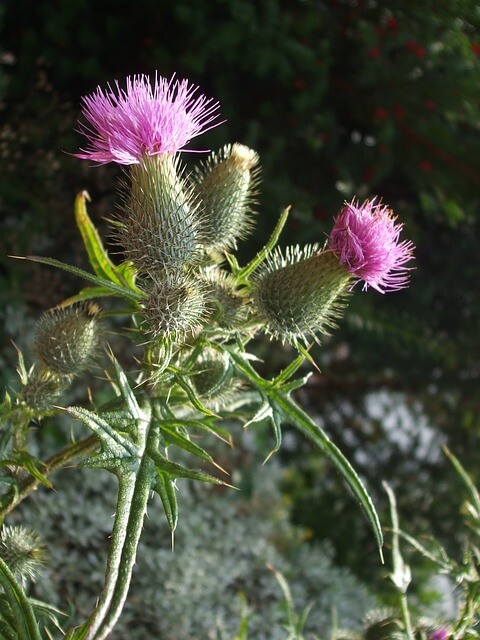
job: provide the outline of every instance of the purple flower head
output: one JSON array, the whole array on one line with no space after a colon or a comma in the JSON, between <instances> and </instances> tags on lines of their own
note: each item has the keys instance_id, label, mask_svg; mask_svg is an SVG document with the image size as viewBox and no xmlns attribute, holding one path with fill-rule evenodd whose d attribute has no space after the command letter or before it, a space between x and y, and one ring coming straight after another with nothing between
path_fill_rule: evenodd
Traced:
<instances>
[{"instance_id":1,"label":"purple flower head","mask_svg":"<svg viewBox=\"0 0 480 640\"><path fill-rule=\"evenodd\" d=\"M399 242L399 237L403 224L395 224L396 218L390 209L374 199L359 206L354 198L351 203L347 203L335 220L335 224L330 236L329 246L339 260L359 281L364 280L364 290L370 286L382 293L399 290L408 286L408 274L409 268L404 265L412 259L414 246L410 241Z\"/></svg>"},{"instance_id":2,"label":"purple flower head","mask_svg":"<svg viewBox=\"0 0 480 640\"><path fill-rule=\"evenodd\" d=\"M445 627L439 627L439 628L432 632L429 636L429 640L446 640L450 637L450 633L448 629Z\"/></svg>"},{"instance_id":3,"label":"purple flower head","mask_svg":"<svg viewBox=\"0 0 480 640\"><path fill-rule=\"evenodd\" d=\"M82 112L89 124L81 126L80 130L88 139L88 145L77 157L101 163L115 162L126 165L139 164L141 157L182 151L190 139L220 124L217 120L219 103L207 98L203 95L196 95L198 88L185 80L176 80L174 76L169 80L156 75L153 84L147 75L135 75L127 77L125 90L116 81L114 89L109 85L105 92L99 87L91 94L83 98Z\"/></svg>"}]
</instances>

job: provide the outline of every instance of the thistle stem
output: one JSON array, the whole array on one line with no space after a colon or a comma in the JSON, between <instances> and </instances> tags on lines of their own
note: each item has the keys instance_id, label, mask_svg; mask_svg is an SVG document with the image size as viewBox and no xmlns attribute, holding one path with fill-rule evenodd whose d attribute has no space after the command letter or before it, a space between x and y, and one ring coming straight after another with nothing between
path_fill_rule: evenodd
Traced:
<instances>
[{"instance_id":1,"label":"thistle stem","mask_svg":"<svg viewBox=\"0 0 480 640\"><path fill-rule=\"evenodd\" d=\"M96 607L90 617L79 630L68 636L70 640L103 640L109 636L120 616L127 596L135 563L138 544L142 529L150 492L156 475L155 466L146 450L158 447L158 429L151 428L150 417L146 418L139 413L137 419L136 453L133 457L119 457L109 469L118 477L119 487L116 512L108 556L104 585Z\"/></svg>"},{"instance_id":2,"label":"thistle stem","mask_svg":"<svg viewBox=\"0 0 480 640\"><path fill-rule=\"evenodd\" d=\"M143 460L137 473L122 474L119 478L119 491L117 509L111 540L104 586L96 608L86 625L85 640L103 640L108 637L115 625L120 615L128 593L139 540L142 528L151 486L151 470L148 460Z\"/></svg>"},{"instance_id":3,"label":"thistle stem","mask_svg":"<svg viewBox=\"0 0 480 640\"><path fill-rule=\"evenodd\" d=\"M277 243L281 233L286 223L290 209L288 206L282 213L278 222L274 230L267 243L248 264L237 273L236 276L239 283L245 283L253 271L257 269Z\"/></svg>"}]
</instances>

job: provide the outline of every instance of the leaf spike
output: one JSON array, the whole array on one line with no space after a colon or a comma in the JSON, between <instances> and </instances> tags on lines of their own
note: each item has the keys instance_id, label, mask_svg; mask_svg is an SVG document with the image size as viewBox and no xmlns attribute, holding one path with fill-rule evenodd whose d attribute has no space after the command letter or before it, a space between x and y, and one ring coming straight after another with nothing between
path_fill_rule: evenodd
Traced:
<instances>
[{"instance_id":1,"label":"leaf spike","mask_svg":"<svg viewBox=\"0 0 480 640\"><path fill-rule=\"evenodd\" d=\"M229 476L230 476L229 472L227 471L222 467L218 464L212 459L210 462L214 466L226 475Z\"/></svg>"},{"instance_id":2,"label":"leaf spike","mask_svg":"<svg viewBox=\"0 0 480 640\"><path fill-rule=\"evenodd\" d=\"M267 456L262 463L262 465L264 465L270 460L273 455L277 453L279 449L277 448L273 448Z\"/></svg>"}]
</instances>

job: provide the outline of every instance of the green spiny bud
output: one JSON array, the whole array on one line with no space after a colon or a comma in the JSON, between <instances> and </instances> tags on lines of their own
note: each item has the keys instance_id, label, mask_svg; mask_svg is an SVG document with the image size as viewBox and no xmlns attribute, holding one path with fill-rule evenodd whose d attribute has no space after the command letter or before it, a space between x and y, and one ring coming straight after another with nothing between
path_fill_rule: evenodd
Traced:
<instances>
[{"instance_id":1,"label":"green spiny bud","mask_svg":"<svg viewBox=\"0 0 480 640\"><path fill-rule=\"evenodd\" d=\"M126 200L125 210L116 221L116 236L123 247L127 257L141 273L153 273L166 269L174 273L178 273L197 260L198 247L202 240L200 236L200 221L198 213L198 206L192 190L182 176L178 160L168 154L145 157L140 164L131 165L131 187Z\"/></svg>"},{"instance_id":2,"label":"green spiny bud","mask_svg":"<svg viewBox=\"0 0 480 640\"><path fill-rule=\"evenodd\" d=\"M202 277L207 286L209 294L209 299L212 299L213 318L222 329L232 330L244 328L246 322L249 314L248 300L244 294L238 289L235 278L230 274L215 267L204 271Z\"/></svg>"},{"instance_id":3,"label":"green spiny bud","mask_svg":"<svg viewBox=\"0 0 480 640\"><path fill-rule=\"evenodd\" d=\"M0 535L0 556L4 561L17 579L24 580L28 578L33 579L38 572L41 566L45 564L45 546L39 535L34 531L22 526L3 526Z\"/></svg>"},{"instance_id":4,"label":"green spiny bud","mask_svg":"<svg viewBox=\"0 0 480 640\"><path fill-rule=\"evenodd\" d=\"M53 406L57 401L60 395L65 390L65 378L44 369L38 370L32 367L26 383L23 387L20 398L23 403L38 417L44 416L53 411Z\"/></svg>"},{"instance_id":5,"label":"green spiny bud","mask_svg":"<svg viewBox=\"0 0 480 640\"><path fill-rule=\"evenodd\" d=\"M258 177L259 171L257 167L259 159L257 153L244 145L238 143L226 146L217 154L212 154L208 160L197 170L195 177L198 187L198 192L203 203L205 220L205 232L207 236L205 243L206 248L210 250L221 250L235 247L237 239L244 238L252 226L251 213L251 207L258 183Z\"/></svg>"},{"instance_id":6,"label":"green spiny bud","mask_svg":"<svg viewBox=\"0 0 480 640\"><path fill-rule=\"evenodd\" d=\"M336 327L336 321L340 316L345 304L352 278L332 252L322 250L316 245L303 248L291 247L287 249L285 256L278 250L270 257L261 271L255 276L253 296L259 318L264 323L266 332L282 340L295 344L300 339L304 341L318 333L327 334L329 329Z\"/></svg>"},{"instance_id":7,"label":"green spiny bud","mask_svg":"<svg viewBox=\"0 0 480 640\"><path fill-rule=\"evenodd\" d=\"M206 304L205 289L202 283L186 276L180 277L165 274L161 280L155 280L143 305L143 313L147 326L147 330L154 338L161 337L170 337L177 341L183 341L189 333L195 332L201 325L206 313Z\"/></svg>"},{"instance_id":8,"label":"green spiny bud","mask_svg":"<svg viewBox=\"0 0 480 640\"><path fill-rule=\"evenodd\" d=\"M62 308L56 308L46 311L39 319L36 328L34 344L34 352L42 368L60 376L73 376L78 374L88 367L96 353L100 341L101 327L98 317L100 309L97 304L90 302L76 304Z\"/></svg>"},{"instance_id":9,"label":"green spiny bud","mask_svg":"<svg viewBox=\"0 0 480 640\"><path fill-rule=\"evenodd\" d=\"M238 391L244 386L240 379L233 376L234 371L228 355L211 348L205 348L196 361L192 369L192 381L195 388L202 400L205 406L218 410L239 394Z\"/></svg>"},{"instance_id":10,"label":"green spiny bud","mask_svg":"<svg viewBox=\"0 0 480 640\"><path fill-rule=\"evenodd\" d=\"M364 636L365 640L401 640L404 636L401 631L401 627L394 613L388 610L376 610L366 615L365 623Z\"/></svg>"}]
</instances>

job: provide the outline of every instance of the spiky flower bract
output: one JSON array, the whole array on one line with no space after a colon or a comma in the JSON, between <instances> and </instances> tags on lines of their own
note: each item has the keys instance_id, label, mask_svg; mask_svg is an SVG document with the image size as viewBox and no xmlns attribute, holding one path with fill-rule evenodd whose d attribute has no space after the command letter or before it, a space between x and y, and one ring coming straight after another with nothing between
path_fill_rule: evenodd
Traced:
<instances>
[{"instance_id":1,"label":"spiky flower bract","mask_svg":"<svg viewBox=\"0 0 480 640\"><path fill-rule=\"evenodd\" d=\"M288 247L284 255L278 250L271 256L265 266L255 277L253 296L258 315L268 333L282 340L295 344L300 340L305 341L319 333L327 334L329 330L336 327L336 322L342 312L352 279L350 274L341 266L333 253L329 251L322 251L318 245L302 247Z\"/></svg>"},{"instance_id":2,"label":"spiky flower bract","mask_svg":"<svg viewBox=\"0 0 480 640\"><path fill-rule=\"evenodd\" d=\"M131 167L131 181L123 210L117 217L115 234L118 240L122 244L127 257L141 273L155 272L166 269L174 273L182 271L185 266L194 263L201 240L201 219L199 214L198 205L191 188L183 177L178 158L167 156L144 158L140 164Z\"/></svg>"},{"instance_id":3,"label":"spiky flower bract","mask_svg":"<svg viewBox=\"0 0 480 640\"><path fill-rule=\"evenodd\" d=\"M97 352L102 331L98 316L100 309L97 304L90 302L74 304L63 308L56 308L46 311L38 320L35 333L34 350L36 357L42 368L60 376L73 376L78 374L88 367Z\"/></svg>"},{"instance_id":4,"label":"spiky flower bract","mask_svg":"<svg viewBox=\"0 0 480 640\"><path fill-rule=\"evenodd\" d=\"M83 98L83 114L88 122L87 126L81 126L81 131L87 138L89 144L77 157L103 163L115 162L125 165L138 164L143 157L182 151L192 138L220 124L217 120L218 116L219 103L197 93L199 88L185 80L177 80L174 75L168 80L156 74L153 83L147 75L134 75L126 78L126 88L122 89L117 81L113 88L109 85L105 92L99 86L95 92Z\"/></svg>"},{"instance_id":5,"label":"spiky flower bract","mask_svg":"<svg viewBox=\"0 0 480 640\"><path fill-rule=\"evenodd\" d=\"M227 145L217 154L212 154L196 173L197 186L204 210L206 238L205 244L208 250L223 250L236 246L236 241L245 237L252 226L251 207L258 183L258 154L251 149L241 144L237 143L232 145Z\"/></svg>"},{"instance_id":6,"label":"spiky flower bract","mask_svg":"<svg viewBox=\"0 0 480 640\"><path fill-rule=\"evenodd\" d=\"M446 640L450 637L451 633L447 627L443 626L436 629L428 636L428 640Z\"/></svg>"},{"instance_id":7,"label":"spiky flower bract","mask_svg":"<svg viewBox=\"0 0 480 640\"><path fill-rule=\"evenodd\" d=\"M184 340L188 334L192 333L199 329L206 313L206 306L205 291L201 284L195 279L186 275L181 277L175 277L164 273L163 279L155 280L143 305L142 313L146 321L146 331L155 338L162 337L170 338L178 342Z\"/></svg>"},{"instance_id":8,"label":"spiky flower bract","mask_svg":"<svg viewBox=\"0 0 480 640\"><path fill-rule=\"evenodd\" d=\"M29 373L27 382L23 387L20 397L21 400L35 416L41 417L53 411L54 406L62 392L66 387L65 378L45 369L38 369L33 366Z\"/></svg>"},{"instance_id":9,"label":"spiky flower bract","mask_svg":"<svg viewBox=\"0 0 480 640\"><path fill-rule=\"evenodd\" d=\"M15 576L23 581L28 578L34 579L39 570L45 563L45 546L39 535L34 531L22 526L5 526L4 524L0 534L0 556L5 562Z\"/></svg>"},{"instance_id":10,"label":"spiky flower bract","mask_svg":"<svg viewBox=\"0 0 480 640\"><path fill-rule=\"evenodd\" d=\"M216 267L206 269L201 273L201 277L207 288L208 296L212 303L212 318L220 328L228 330L237 330L244 329L249 313L248 302L248 298L238 289L236 279L230 274Z\"/></svg>"},{"instance_id":11,"label":"spiky flower bract","mask_svg":"<svg viewBox=\"0 0 480 640\"><path fill-rule=\"evenodd\" d=\"M404 225L395 223L396 219L391 209L374 199L365 201L361 206L353 199L351 203L347 203L335 220L334 227L330 235L330 247L340 261L357 280L364 282L364 290L371 286L381 293L399 290L408 286L408 268L404 265L412 259L414 246L410 241L399 242L399 235Z\"/></svg>"}]
</instances>

